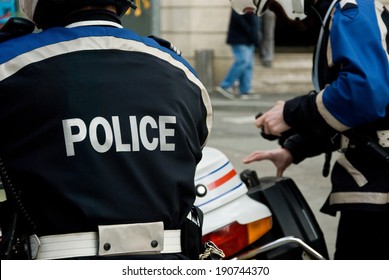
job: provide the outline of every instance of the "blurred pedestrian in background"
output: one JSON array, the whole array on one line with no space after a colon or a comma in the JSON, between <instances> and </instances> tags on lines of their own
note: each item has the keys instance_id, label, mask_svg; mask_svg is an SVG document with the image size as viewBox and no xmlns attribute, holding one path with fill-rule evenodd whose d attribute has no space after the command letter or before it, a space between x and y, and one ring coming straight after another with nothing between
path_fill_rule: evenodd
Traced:
<instances>
[{"instance_id":1,"label":"blurred pedestrian in background","mask_svg":"<svg viewBox=\"0 0 389 280\"><path fill-rule=\"evenodd\" d=\"M231 14L227 36L227 44L231 45L231 47L234 57L234 61L227 74L216 89L220 93L224 96L231 99L235 98L235 94L231 90L235 82L238 82L239 93L238 97L243 98L250 98L250 96L256 96L252 94L252 82L254 62L254 55L255 49L258 45L258 33L259 21L257 16L253 14L240 15L231 9Z\"/></svg>"},{"instance_id":2,"label":"blurred pedestrian in background","mask_svg":"<svg viewBox=\"0 0 389 280\"><path fill-rule=\"evenodd\" d=\"M259 18L259 47L258 45L259 51L259 55L262 65L266 67L272 67L273 59L274 59L275 37L276 15L272 10L266 10Z\"/></svg>"}]
</instances>

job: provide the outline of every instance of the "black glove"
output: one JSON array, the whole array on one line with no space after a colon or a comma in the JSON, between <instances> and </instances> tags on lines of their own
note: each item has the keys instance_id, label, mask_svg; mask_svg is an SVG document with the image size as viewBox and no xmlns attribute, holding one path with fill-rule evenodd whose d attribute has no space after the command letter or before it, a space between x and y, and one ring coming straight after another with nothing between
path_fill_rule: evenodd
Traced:
<instances>
[{"instance_id":1,"label":"black glove","mask_svg":"<svg viewBox=\"0 0 389 280\"><path fill-rule=\"evenodd\" d=\"M13 17L8 20L0 30L0 42L3 42L13 38L21 36L32 33L33 32L35 28L35 24L33 22L23 18L15 17Z\"/></svg>"}]
</instances>

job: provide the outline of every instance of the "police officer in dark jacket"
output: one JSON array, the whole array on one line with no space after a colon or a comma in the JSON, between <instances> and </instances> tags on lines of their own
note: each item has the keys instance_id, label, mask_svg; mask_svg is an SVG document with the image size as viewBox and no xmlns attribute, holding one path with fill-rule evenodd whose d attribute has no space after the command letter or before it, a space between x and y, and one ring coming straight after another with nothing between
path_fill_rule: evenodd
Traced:
<instances>
[{"instance_id":1,"label":"police officer in dark jacket","mask_svg":"<svg viewBox=\"0 0 389 280\"><path fill-rule=\"evenodd\" d=\"M323 175L328 174L328 163L331 153L337 150L341 152L332 170L332 191L322 210L326 213L334 215L339 210L341 214L337 237L335 259L389 259L389 111L389 64L388 47L389 13L386 7L377 1L323 0L308 6L307 13L311 20L304 21L318 24L320 30L314 58L313 79L315 90L306 95L300 96L290 100L277 102L275 106L256 120L256 127L262 128L264 136L274 135L280 137L282 148L270 151L256 151L244 159L245 163L267 159L273 161L277 168L277 175L281 176L283 172L292 162L297 164L306 158L324 153L328 156ZM270 9L274 1L259 1L232 0L240 5L241 11L250 7L254 9L266 6L261 2L267 2ZM316 25L306 27L316 29Z\"/></svg>"},{"instance_id":2,"label":"police officer in dark jacket","mask_svg":"<svg viewBox=\"0 0 389 280\"><path fill-rule=\"evenodd\" d=\"M195 170L210 132L212 112L208 93L187 61L170 49L167 41L140 36L128 29L122 27L120 18L134 3L128 0L20 0L21 11L44 31L15 38L0 44L0 155L3 161L3 183L11 183L25 210L21 218L30 222L26 241L31 259L93 258L126 258L180 259L189 257L185 247L199 240L186 240L188 217L195 199L194 180Z\"/></svg>"}]
</instances>

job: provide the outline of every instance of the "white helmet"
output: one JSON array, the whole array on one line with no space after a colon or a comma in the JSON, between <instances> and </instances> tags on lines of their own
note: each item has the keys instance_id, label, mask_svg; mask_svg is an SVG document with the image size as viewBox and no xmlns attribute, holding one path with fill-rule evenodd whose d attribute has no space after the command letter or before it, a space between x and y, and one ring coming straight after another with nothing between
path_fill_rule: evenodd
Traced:
<instances>
[{"instance_id":1,"label":"white helmet","mask_svg":"<svg viewBox=\"0 0 389 280\"><path fill-rule=\"evenodd\" d=\"M317 0L230 0L231 6L236 12L240 14L249 13L254 13L259 16L265 11L272 2L277 2L277 5L283 9L285 13L290 19L294 19L299 18L299 19L304 18L310 8L314 5Z\"/></svg>"},{"instance_id":2,"label":"white helmet","mask_svg":"<svg viewBox=\"0 0 389 280\"><path fill-rule=\"evenodd\" d=\"M267 7L268 0L230 0L231 4L231 6L238 14L253 13L254 13L259 16L260 15L266 10L266 5Z\"/></svg>"},{"instance_id":3,"label":"white helmet","mask_svg":"<svg viewBox=\"0 0 389 280\"><path fill-rule=\"evenodd\" d=\"M29 19L35 22L38 27L41 26L49 25L54 22L58 22L63 16L70 12L82 7L86 5L103 5L110 4L115 6L117 10L117 15L122 16L130 7L136 10L136 6L133 0L19 0L19 7L23 15Z\"/></svg>"}]
</instances>

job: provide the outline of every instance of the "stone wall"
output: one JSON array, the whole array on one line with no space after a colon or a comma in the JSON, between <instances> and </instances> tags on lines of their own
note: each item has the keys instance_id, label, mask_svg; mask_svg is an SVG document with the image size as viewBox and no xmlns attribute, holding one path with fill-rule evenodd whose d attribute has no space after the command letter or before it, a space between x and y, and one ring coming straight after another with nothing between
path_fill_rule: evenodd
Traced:
<instances>
[{"instance_id":1,"label":"stone wall","mask_svg":"<svg viewBox=\"0 0 389 280\"><path fill-rule=\"evenodd\" d=\"M168 39L178 47L183 52L183 56L187 59L194 65L195 63L195 55L196 51L205 50L212 50L214 59L212 63L214 70L214 79L219 82L231 63L232 54L229 46L225 43L230 11L230 4L229 0L161 0L160 3L161 14L160 12L161 22L160 29L161 37Z\"/></svg>"}]
</instances>

